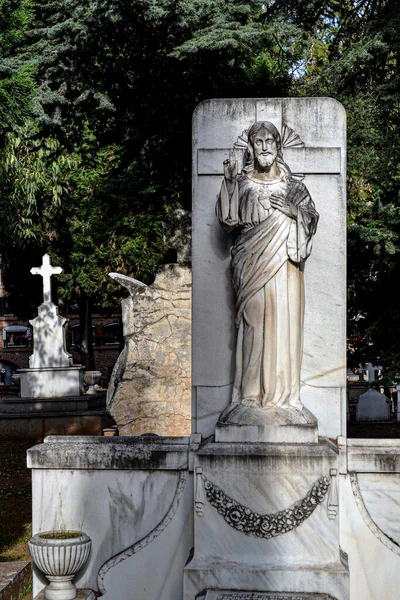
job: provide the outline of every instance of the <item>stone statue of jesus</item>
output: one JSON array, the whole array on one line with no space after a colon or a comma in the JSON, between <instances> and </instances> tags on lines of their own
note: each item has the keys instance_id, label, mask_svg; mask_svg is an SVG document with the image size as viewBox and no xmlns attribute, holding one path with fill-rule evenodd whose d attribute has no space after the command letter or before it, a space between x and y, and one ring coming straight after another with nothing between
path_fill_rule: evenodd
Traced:
<instances>
[{"instance_id":1,"label":"stone statue of jesus","mask_svg":"<svg viewBox=\"0 0 400 600\"><path fill-rule=\"evenodd\" d=\"M318 224L318 214L306 186L294 178L283 159L280 134L271 122L257 122L249 129L246 165L238 176L238 166L233 150L224 165L224 178L217 204L217 216L223 228L229 231L239 227L240 233L231 250L232 258L233 284L237 297L237 311L236 324L238 328L235 374L232 403L265 409L275 407L303 409L300 397L300 374L303 344L304 298L304 264L311 252L313 239Z\"/></svg>"}]
</instances>

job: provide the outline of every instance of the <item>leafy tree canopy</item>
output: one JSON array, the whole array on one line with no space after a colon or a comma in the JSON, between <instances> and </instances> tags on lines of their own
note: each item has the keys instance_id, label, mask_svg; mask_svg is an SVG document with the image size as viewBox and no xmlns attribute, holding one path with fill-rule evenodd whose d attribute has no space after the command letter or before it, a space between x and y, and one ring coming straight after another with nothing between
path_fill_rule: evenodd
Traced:
<instances>
[{"instance_id":1,"label":"leafy tree canopy","mask_svg":"<svg viewBox=\"0 0 400 600\"><path fill-rule=\"evenodd\" d=\"M145 0L50 0L34 4L29 0L0 0L0 161L1 253L10 262L49 251L64 270L59 287L61 296L86 299L101 296L108 301L118 295L107 273L114 269L148 282L163 256L162 222L172 218L175 207L190 208L190 169L191 115L198 101L213 97L276 97L288 95L331 95L343 103L348 112L349 354L352 363L370 360L387 364L393 373L399 370L397 290L399 278L400 215L399 210L399 94L400 18L395 0ZM14 281L9 268L9 287L17 289L23 278Z\"/></svg>"}]
</instances>

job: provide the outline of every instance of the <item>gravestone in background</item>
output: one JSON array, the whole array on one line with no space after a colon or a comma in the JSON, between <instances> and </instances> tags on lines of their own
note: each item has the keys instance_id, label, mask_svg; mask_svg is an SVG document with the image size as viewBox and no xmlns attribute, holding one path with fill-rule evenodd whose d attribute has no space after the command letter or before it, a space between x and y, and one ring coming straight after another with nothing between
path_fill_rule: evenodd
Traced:
<instances>
[{"instance_id":1,"label":"gravestone in background","mask_svg":"<svg viewBox=\"0 0 400 600\"><path fill-rule=\"evenodd\" d=\"M51 300L51 276L62 272L61 267L53 267L50 263L50 256L46 254L43 257L43 263L41 267L35 267L30 270L33 275L41 275L43 279L43 302L38 308L38 316L30 322L33 329L33 353L29 359L30 369L19 369L21 389L21 398L56 398L79 396L83 393L83 385L82 372L84 368L80 366L73 366L72 356L67 352L66 345L65 327L67 323L67 319L59 315L58 308Z\"/></svg>"},{"instance_id":2,"label":"gravestone in background","mask_svg":"<svg viewBox=\"0 0 400 600\"><path fill-rule=\"evenodd\" d=\"M390 420L391 402L387 397L376 390L371 389L359 396L356 412L357 421L386 421Z\"/></svg>"}]
</instances>

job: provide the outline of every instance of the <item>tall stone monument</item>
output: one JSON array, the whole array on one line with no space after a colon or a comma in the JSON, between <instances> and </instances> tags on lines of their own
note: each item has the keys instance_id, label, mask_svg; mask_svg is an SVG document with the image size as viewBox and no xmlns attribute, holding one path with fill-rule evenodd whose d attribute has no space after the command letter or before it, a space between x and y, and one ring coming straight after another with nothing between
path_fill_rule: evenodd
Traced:
<instances>
[{"instance_id":1,"label":"tall stone monument","mask_svg":"<svg viewBox=\"0 0 400 600\"><path fill-rule=\"evenodd\" d=\"M194 116L193 281L193 345L194 431L212 438L198 450L195 458L196 494L194 557L184 570L184 599L189 600L203 592L206 600L218 589L218 598L234 598L233 589L246 599L258 592L324 593L337 600L348 599L348 568L340 551L336 480L338 469L338 449L326 439L340 435L345 417L345 177L345 118L343 108L332 99L216 100L199 104Z\"/></svg>"},{"instance_id":2,"label":"tall stone monument","mask_svg":"<svg viewBox=\"0 0 400 600\"><path fill-rule=\"evenodd\" d=\"M256 261L261 261L264 240L260 239L260 247L253 249L248 238L255 215L242 213L232 234L220 227L227 178L226 173L233 150L237 164L237 190L232 192L234 204L242 195L248 211L272 212L270 196L293 197L301 218L288 217L274 208L280 220L285 220L280 232L285 236L284 227L289 228L286 244L287 254L282 257L282 239L278 237L272 243L281 245L270 263L255 265L251 282L244 282L245 294L251 294L258 278L268 279L268 269L278 271L264 287L264 295L274 286L288 309L274 315L267 309L265 313L265 327L276 330L276 348L273 354L264 356L264 379L272 375L266 371L269 365L275 373L274 378L289 377L281 372L283 362L298 369L303 345L300 379L300 402L317 418L319 434L334 438L341 432L345 422L345 298L346 294L345 265L345 176L346 162L344 109L334 99L300 99L206 101L195 112L193 130L193 348L194 432L211 435L221 414L234 399L236 386L234 385L238 328L233 324L241 317L235 305L244 299L234 293L242 277L249 277L250 258L245 256L245 242ZM263 122L271 125L280 135L277 183L273 179L253 177L251 169L248 134L251 127ZM317 233L306 232L307 226L315 227L317 216L302 208L305 202L319 213ZM296 404L293 396L286 401L284 392L277 404ZM290 277L284 288L279 280L285 273ZM242 244L235 242L237 230L241 230ZM264 388L263 405L271 402ZM258 207L249 208L258 193ZM215 205L218 198L218 218L215 214ZM291 350L283 350L288 343ZM290 338L297 335L295 343Z\"/></svg>"},{"instance_id":3,"label":"tall stone monument","mask_svg":"<svg viewBox=\"0 0 400 600\"><path fill-rule=\"evenodd\" d=\"M58 307L51 301L51 276L62 272L61 267L53 267L50 263L50 255L44 254L42 267L35 267L30 270L33 275L41 275L43 279L43 302L38 309L38 316L29 322L33 328L33 353L29 359L30 368L17 370L20 376L22 398L45 398L77 396L83 393L83 385L82 376L83 366L73 366L72 356L66 350L65 326L68 320L58 314Z\"/></svg>"}]
</instances>

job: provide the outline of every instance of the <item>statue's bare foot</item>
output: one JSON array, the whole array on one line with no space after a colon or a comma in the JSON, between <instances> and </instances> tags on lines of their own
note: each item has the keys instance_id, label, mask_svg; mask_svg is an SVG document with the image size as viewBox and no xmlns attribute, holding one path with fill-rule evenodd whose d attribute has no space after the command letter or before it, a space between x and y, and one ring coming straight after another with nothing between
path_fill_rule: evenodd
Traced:
<instances>
[{"instance_id":1,"label":"statue's bare foot","mask_svg":"<svg viewBox=\"0 0 400 600\"><path fill-rule=\"evenodd\" d=\"M242 399L241 403L243 406L254 407L261 407L261 404L259 399L253 397L250 397Z\"/></svg>"}]
</instances>

